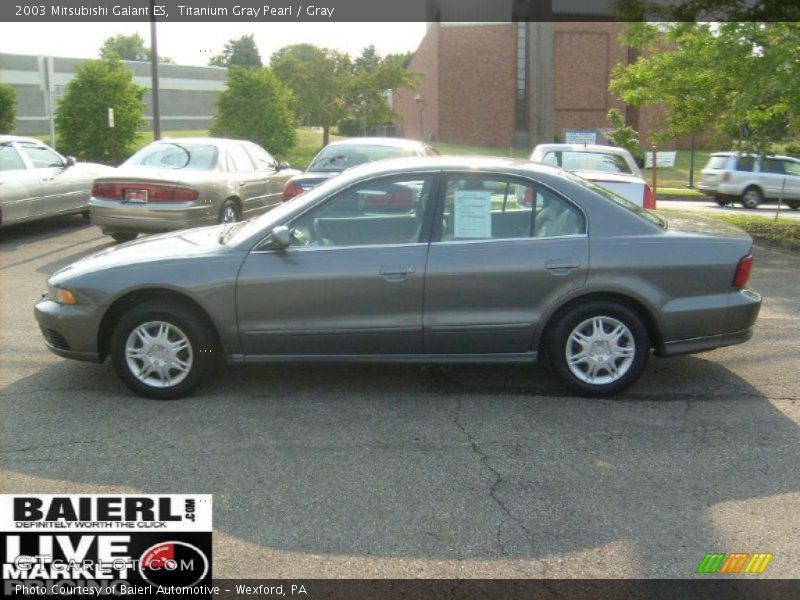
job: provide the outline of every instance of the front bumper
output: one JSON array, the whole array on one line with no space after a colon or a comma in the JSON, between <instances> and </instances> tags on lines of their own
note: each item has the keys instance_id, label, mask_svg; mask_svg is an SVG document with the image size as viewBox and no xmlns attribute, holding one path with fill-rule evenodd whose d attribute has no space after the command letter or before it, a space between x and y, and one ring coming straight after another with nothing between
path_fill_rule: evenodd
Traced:
<instances>
[{"instance_id":1,"label":"front bumper","mask_svg":"<svg viewBox=\"0 0 800 600\"><path fill-rule=\"evenodd\" d=\"M212 205L204 202L171 203L166 205L126 203L92 198L89 203L91 224L99 226L104 233L153 233L216 224L217 216Z\"/></svg>"},{"instance_id":2,"label":"front bumper","mask_svg":"<svg viewBox=\"0 0 800 600\"><path fill-rule=\"evenodd\" d=\"M98 344L98 335L100 323L102 316L101 307L89 305L62 305L45 296L34 306L34 315L42 331L46 346L53 352L62 357L91 362L101 362Z\"/></svg>"}]
</instances>

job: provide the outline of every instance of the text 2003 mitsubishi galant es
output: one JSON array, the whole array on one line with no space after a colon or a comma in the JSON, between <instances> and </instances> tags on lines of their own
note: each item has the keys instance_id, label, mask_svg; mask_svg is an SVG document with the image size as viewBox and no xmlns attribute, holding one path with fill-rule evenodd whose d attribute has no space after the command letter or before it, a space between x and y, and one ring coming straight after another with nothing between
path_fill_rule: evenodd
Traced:
<instances>
[{"instance_id":1,"label":"text 2003 mitsubishi galant es","mask_svg":"<svg viewBox=\"0 0 800 600\"><path fill-rule=\"evenodd\" d=\"M48 347L61 356L99 362L110 356L119 377L134 391L149 398L176 399L197 386L219 353L232 363L281 361L504 362L531 362L545 356L560 379L579 394L600 395L618 392L637 380L653 348L660 357L701 351L746 341L751 336L762 298L746 287L751 265L752 238L739 229L714 221L684 218L666 220L561 169L521 161L482 158L424 157L382 161L356 167L263 215L249 221L157 235L102 251L60 270L49 279L49 291L34 308Z\"/></svg>"}]
</instances>

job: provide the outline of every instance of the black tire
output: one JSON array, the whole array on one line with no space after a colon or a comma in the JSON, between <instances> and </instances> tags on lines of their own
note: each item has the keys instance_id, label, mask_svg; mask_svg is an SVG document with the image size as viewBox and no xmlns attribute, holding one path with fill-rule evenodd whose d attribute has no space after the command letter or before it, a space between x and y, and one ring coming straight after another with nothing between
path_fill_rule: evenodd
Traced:
<instances>
[{"instance_id":1,"label":"black tire","mask_svg":"<svg viewBox=\"0 0 800 600\"><path fill-rule=\"evenodd\" d=\"M714 198L719 207L724 207L730 204L730 200L727 198L718 196Z\"/></svg>"},{"instance_id":2,"label":"black tire","mask_svg":"<svg viewBox=\"0 0 800 600\"><path fill-rule=\"evenodd\" d=\"M114 233L109 234L115 242L119 243L123 243L134 240L138 234L134 233L127 233L118 232Z\"/></svg>"},{"instance_id":3,"label":"black tire","mask_svg":"<svg viewBox=\"0 0 800 600\"><path fill-rule=\"evenodd\" d=\"M635 311L623 304L611 301L597 300L576 305L559 316L551 329L546 342L547 358L552 370L567 387L582 395L599 397L617 393L627 388L637 380L647 363L650 352L650 342L647 329L641 318ZM589 327L594 327L594 319L600 319L602 332L597 332L599 346L586 351L587 357L579 361L571 368L567 359L568 352L577 358L583 354L574 355L579 346L585 348L582 343L571 337L576 333L581 334ZM616 329L616 323L625 327L619 345L611 340L611 335ZM591 381L590 368L598 379L596 383ZM612 367L623 372L612 374ZM588 368L582 369L584 362ZM621 354L616 357L612 352Z\"/></svg>"},{"instance_id":4,"label":"black tire","mask_svg":"<svg viewBox=\"0 0 800 600\"><path fill-rule=\"evenodd\" d=\"M213 335L204 317L185 304L154 300L136 306L122 316L113 333L110 346L110 354L115 371L126 386L137 394L147 398L162 400L178 399L192 392L214 368L216 346ZM186 349L169 349L162 343L164 339L170 344L186 341ZM152 341L148 346L136 332L145 331ZM165 366L168 360L170 365L177 365L179 361L189 366L182 368ZM165 335L160 336L161 324L166 324ZM170 385L172 378L178 381ZM131 369L139 368L138 374Z\"/></svg>"},{"instance_id":5,"label":"black tire","mask_svg":"<svg viewBox=\"0 0 800 600\"><path fill-rule=\"evenodd\" d=\"M241 210L235 201L228 199L221 206L218 216L218 224L228 223L237 222L241 220Z\"/></svg>"},{"instance_id":6,"label":"black tire","mask_svg":"<svg viewBox=\"0 0 800 600\"><path fill-rule=\"evenodd\" d=\"M793 210L797 210L800 209L800 201L787 201L787 205Z\"/></svg>"},{"instance_id":7,"label":"black tire","mask_svg":"<svg viewBox=\"0 0 800 600\"><path fill-rule=\"evenodd\" d=\"M750 186L743 192L741 199L741 203L744 208L751 209L757 208L763 201L763 195L760 189L755 186Z\"/></svg>"}]
</instances>

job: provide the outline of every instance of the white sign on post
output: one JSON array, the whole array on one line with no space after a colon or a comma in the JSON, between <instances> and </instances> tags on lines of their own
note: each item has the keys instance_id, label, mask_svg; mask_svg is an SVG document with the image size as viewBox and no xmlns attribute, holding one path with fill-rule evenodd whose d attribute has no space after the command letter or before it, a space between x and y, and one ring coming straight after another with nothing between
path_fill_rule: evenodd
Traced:
<instances>
[{"instance_id":1,"label":"white sign on post","mask_svg":"<svg viewBox=\"0 0 800 600\"><path fill-rule=\"evenodd\" d=\"M114 128L114 109L112 108L108 108L108 123L110 128Z\"/></svg>"},{"instance_id":2,"label":"white sign on post","mask_svg":"<svg viewBox=\"0 0 800 600\"><path fill-rule=\"evenodd\" d=\"M671 168L675 166L677 151L666 151L662 152L660 151L656 153L656 163L658 167L662 167ZM646 152L646 159L645 168L652 168L653 162L652 152Z\"/></svg>"},{"instance_id":3,"label":"white sign on post","mask_svg":"<svg viewBox=\"0 0 800 600\"><path fill-rule=\"evenodd\" d=\"M456 238L465 239L486 239L491 238L491 192L480 190L461 190L455 192L454 217L455 221L454 234Z\"/></svg>"}]
</instances>

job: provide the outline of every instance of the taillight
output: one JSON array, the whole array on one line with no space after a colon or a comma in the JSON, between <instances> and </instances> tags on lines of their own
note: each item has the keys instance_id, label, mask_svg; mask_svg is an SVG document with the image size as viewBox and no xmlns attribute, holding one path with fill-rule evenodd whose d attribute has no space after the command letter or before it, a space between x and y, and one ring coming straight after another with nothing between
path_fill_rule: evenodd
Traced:
<instances>
[{"instance_id":1,"label":"taillight","mask_svg":"<svg viewBox=\"0 0 800 600\"><path fill-rule=\"evenodd\" d=\"M737 266L732 285L735 287L742 287L746 285L749 279L751 271L753 259L753 255L749 255L742 258L739 262Z\"/></svg>"},{"instance_id":2,"label":"taillight","mask_svg":"<svg viewBox=\"0 0 800 600\"><path fill-rule=\"evenodd\" d=\"M299 185L295 181L289 180L285 185L283 191L283 199L286 200L303 194L305 190Z\"/></svg>"},{"instance_id":3,"label":"taillight","mask_svg":"<svg viewBox=\"0 0 800 600\"><path fill-rule=\"evenodd\" d=\"M111 183L97 183L93 185L92 196L96 198L135 202L177 202L194 201L199 198L199 193L196 189L172 185L151 184L134 182L115 182Z\"/></svg>"},{"instance_id":4,"label":"taillight","mask_svg":"<svg viewBox=\"0 0 800 600\"><path fill-rule=\"evenodd\" d=\"M643 208L653 210L656 208L656 200L651 188L649 185L645 184L644 187Z\"/></svg>"}]
</instances>

